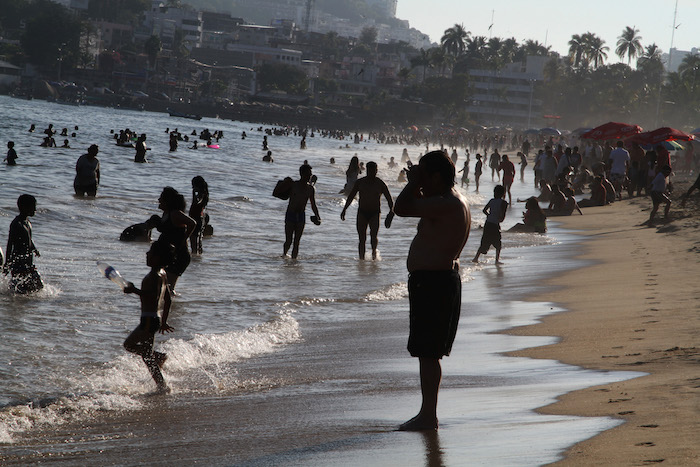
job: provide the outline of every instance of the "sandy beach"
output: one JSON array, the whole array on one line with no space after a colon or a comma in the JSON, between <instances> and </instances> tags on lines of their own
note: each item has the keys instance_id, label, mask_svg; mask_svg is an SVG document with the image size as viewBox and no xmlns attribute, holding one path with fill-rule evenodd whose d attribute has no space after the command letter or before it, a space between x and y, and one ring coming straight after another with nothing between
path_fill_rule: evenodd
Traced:
<instances>
[{"instance_id":1,"label":"sandy beach","mask_svg":"<svg viewBox=\"0 0 700 467\"><path fill-rule=\"evenodd\" d=\"M553 290L530 298L558 303L570 311L546 317L541 324L508 331L517 335L553 335L562 337L557 344L515 352L519 356L556 359L562 362L598 370L632 370L646 372L647 376L573 392L559 398L558 402L540 409L541 413L616 417L626 422L570 448L559 465L700 465L700 345L700 310L697 280L700 224L698 195L694 193L684 209L680 207L679 198L696 177L674 178L676 186L669 222L658 222L654 228L640 225L648 218L651 202L649 198L626 199L609 206L584 209L584 215L555 219L565 227L580 232L585 238L582 257L591 264L549 280Z\"/></svg>"}]
</instances>

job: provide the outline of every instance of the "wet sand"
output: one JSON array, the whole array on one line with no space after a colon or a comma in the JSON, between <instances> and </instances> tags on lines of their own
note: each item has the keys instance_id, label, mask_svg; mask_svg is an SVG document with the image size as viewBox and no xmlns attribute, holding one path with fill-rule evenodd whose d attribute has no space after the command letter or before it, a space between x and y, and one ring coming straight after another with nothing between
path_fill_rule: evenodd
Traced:
<instances>
[{"instance_id":1,"label":"wet sand","mask_svg":"<svg viewBox=\"0 0 700 467\"><path fill-rule=\"evenodd\" d=\"M557 359L565 363L601 370L633 370L647 372L647 376L577 391L560 397L558 402L540 409L541 413L616 417L626 422L570 448L559 465L700 465L700 288L698 281L700 242L700 198L696 192L683 210L678 200L692 181L678 177L669 222L658 222L655 227L641 226L648 219L651 202L649 198L625 200L606 207L586 208L583 215L555 219L565 227L579 231L585 238L581 258L590 261L590 265L566 273L549 281L554 288L532 299L557 302L570 311L546 317L541 324L509 331L518 335L554 335L563 337L558 344L515 352L520 356Z\"/></svg>"}]
</instances>

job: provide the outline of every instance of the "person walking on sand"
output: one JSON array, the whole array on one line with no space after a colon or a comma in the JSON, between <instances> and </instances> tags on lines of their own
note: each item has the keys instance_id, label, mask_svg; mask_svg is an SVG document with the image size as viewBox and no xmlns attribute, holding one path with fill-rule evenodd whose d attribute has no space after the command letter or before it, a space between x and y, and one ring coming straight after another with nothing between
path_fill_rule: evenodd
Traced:
<instances>
[{"instance_id":1,"label":"person walking on sand","mask_svg":"<svg viewBox=\"0 0 700 467\"><path fill-rule=\"evenodd\" d=\"M311 219L316 225L320 224L321 220L315 200L315 187L311 184L312 172L312 168L309 164L304 164L299 167L300 179L291 183L288 206L285 215L285 241L283 247L283 256L286 257L290 247L292 247L291 259L296 259L298 255L300 240L303 234L305 223L305 209L308 201L314 214Z\"/></svg>"},{"instance_id":2,"label":"person walking on sand","mask_svg":"<svg viewBox=\"0 0 700 467\"><path fill-rule=\"evenodd\" d=\"M28 218L36 213L37 200L33 195L23 194L18 197L17 204L20 214L11 222L10 226L5 260L3 268L3 274L11 274L10 289L18 293L29 293L43 289L43 282L33 263L33 256L41 256L32 239L32 227Z\"/></svg>"},{"instance_id":3,"label":"person walking on sand","mask_svg":"<svg viewBox=\"0 0 700 467\"><path fill-rule=\"evenodd\" d=\"M86 195L92 197L96 196L97 188L100 182L100 165L99 161L96 157L99 151L99 147L93 143L88 149L87 153L79 157L76 163L76 175L74 181L74 190L76 195L81 197Z\"/></svg>"},{"instance_id":4,"label":"person walking on sand","mask_svg":"<svg viewBox=\"0 0 700 467\"><path fill-rule=\"evenodd\" d=\"M359 238L359 258L364 261L365 257L367 228L369 225L372 251L372 259L378 259L378 235L381 207L381 195L386 198L389 210L385 220L385 226L389 228L393 218L393 201L387 185L377 176L378 167L375 162L369 161L366 166L367 175L357 180L348 196L340 217L344 222L347 209L351 204L358 192L360 196L356 222L356 226Z\"/></svg>"},{"instance_id":5,"label":"person walking on sand","mask_svg":"<svg viewBox=\"0 0 700 467\"><path fill-rule=\"evenodd\" d=\"M483 213L487 215L486 221L483 228L483 233L480 246L472 262L477 263L481 254L486 254L490 246L494 246L496 250L496 264L500 264L501 238L500 224L505 218L508 206L508 202L504 200L505 192L505 188L501 185L497 185L494 189L494 196L486 205L483 209Z\"/></svg>"},{"instance_id":6,"label":"person walking on sand","mask_svg":"<svg viewBox=\"0 0 700 467\"><path fill-rule=\"evenodd\" d=\"M166 354L153 350L155 334L159 331L163 334L175 330L167 324L172 299L166 273L163 268L172 259L174 252L174 247L165 241L159 240L152 244L146 255L146 263L152 270L143 278L140 290L130 282L123 293L133 293L139 295L141 303L141 314L140 323L125 340L123 345L127 351L141 356L157 386L158 393L166 393L170 392L161 372L162 367L167 358Z\"/></svg>"},{"instance_id":7,"label":"person walking on sand","mask_svg":"<svg viewBox=\"0 0 700 467\"><path fill-rule=\"evenodd\" d=\"M668 220L669 209L672 203L666 192L667 186L667 178L672 172L670 165L666 165L661 167L658 173L652 182L651 187L651 195L653 206L648 220L644 224L651 226L654 224L655 216L661 203L665 203L664 215L664 219Z\"/></svg>"},{"instance_id":8,"label":"person walking on sand","mask_svg":"<svg viewBox=\"0 0 700 467\"><path fill-rule=\"evenodd\" d=\"M399 426L400 431L433 431L438 429L437 402L442 373L440 361L443 356L449 355L455 338L461 306L461 283L459 271L459 257L468 238L470 229L470 213L468 204L455 188L455 168L450 159L442 151L432 151L421 158L419 164L408 169L408 182L397 199L394 208L397 215L404 217L419 217L418 230L409 249L407 264L409 275L408 285L410 310L410 328L407 348L411 356L419 358L422 403L418 415Z\"/></svg>"}]
</instances>

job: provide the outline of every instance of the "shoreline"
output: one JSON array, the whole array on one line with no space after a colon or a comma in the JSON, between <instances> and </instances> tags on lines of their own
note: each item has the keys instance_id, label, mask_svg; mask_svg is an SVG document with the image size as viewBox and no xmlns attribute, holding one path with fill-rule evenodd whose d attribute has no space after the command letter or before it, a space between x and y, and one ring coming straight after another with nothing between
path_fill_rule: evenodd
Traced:
<instances>
[{"instance_id":1,"label":"shoreline","mask_svg":"<svg viewBox=\"0 0 700 467\"><path fill-rule=\"evenodd\" d=\"M508 355L556 360L588 369L641 371L648 375L616 383L590 387L560 396L555 403L538 409L538 413L560 415L606 416L626 422L569 448L557 465L645 465L664 462L671 465L700 465L700 447L696 444L700 431L700 367L700 348L697 344L700 317L695 279L698 244L697 195L690 208L680 209L676 194L671 212L672 221L653 228L639 225L648 217L651 201L647 198L624 199L610 206L584 209L584 215L556 218L563 228L574 231L586 239L580 244L583 251L574 258L588 262L583 267L568 271L545 282L549 289L526 299L534 301L545 301L561 304L567 311L545 317L540 324L508 330L506 334L527 336L544 335L561 337L555 344L513 352Z\"/></svg>"}]
</instances>

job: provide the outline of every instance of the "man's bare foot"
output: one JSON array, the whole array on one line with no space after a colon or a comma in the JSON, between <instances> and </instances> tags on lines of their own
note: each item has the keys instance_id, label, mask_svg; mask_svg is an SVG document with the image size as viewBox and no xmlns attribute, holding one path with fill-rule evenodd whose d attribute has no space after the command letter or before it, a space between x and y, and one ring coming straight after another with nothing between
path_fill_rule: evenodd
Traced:
<instances>
[{"instance_id":1,"label":"man's bare foot","mask_svg":"<svg viewBox=\"0 0 700 467\"><path fill-rule=\"evenodd\" d=\"M502 261L498 260L494 262L496 263L494 264L500 265L504 264Z\"/></svg>"},{"instance_id":2,"label":"man's bare foot","mask_svg":"<svg viewBox=\"0 0 700 467\"><path fill-rule=\"evenodd\" d=\"M417 414L417 416L404 423L399 426L398 431L437 431L438 427L438 419L426 420L421 416Z\"/></svg>"},{"instance_id":3,"label":"man's bare foot","mask_svg":"<svg viewBox=\"0 0 700 467\"><path fill-rule=\"evenodd\" d=\"M473 264L474 263L478 263L479 262L477 258L476 258L472 259Z\"/></svg>"}]
</instances>

